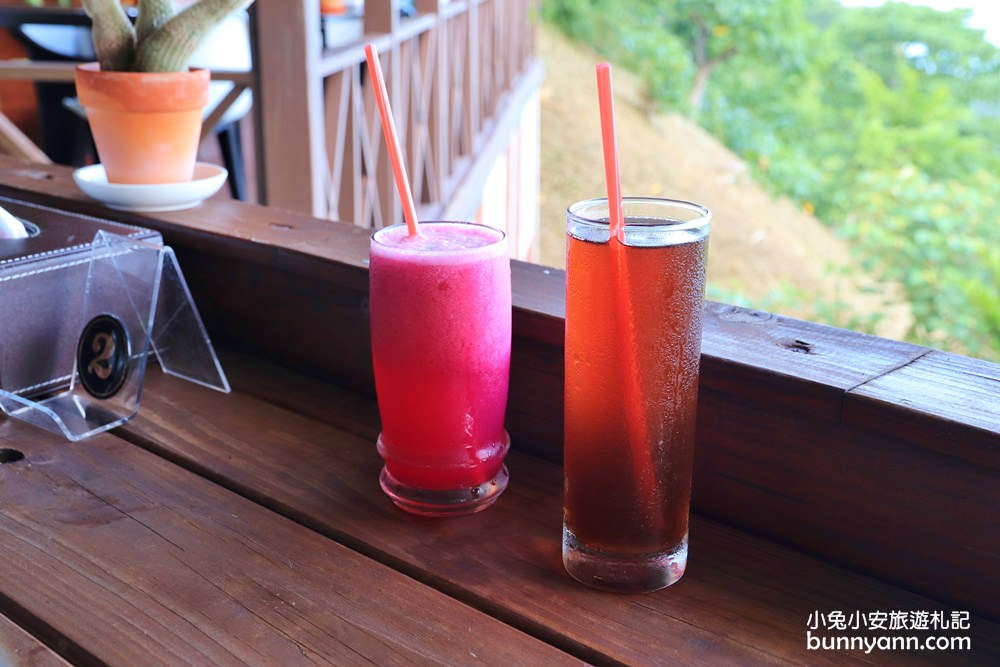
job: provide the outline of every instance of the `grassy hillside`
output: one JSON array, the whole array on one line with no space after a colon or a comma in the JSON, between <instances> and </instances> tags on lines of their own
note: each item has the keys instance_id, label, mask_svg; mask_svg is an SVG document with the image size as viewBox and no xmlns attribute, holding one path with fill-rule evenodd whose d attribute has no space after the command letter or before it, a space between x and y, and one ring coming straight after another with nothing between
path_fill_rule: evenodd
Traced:
<instances>
[{"instance_id":1,"label":"grassy hillside","mask_svg":"<svg viewBox=\"0 0 1000 667\"><path fill-rule=\"evenodd\" d=\"M710 297L843 326L871 326L877 334L899 338L906 331L911 317L905 304L886 309L882 303L887 299L899 304L898 289L870 281L855 267L846 244L815 218L786 199L775 199L751 179L743 161L703 130L680 116L649 113L641 81L616 67L614 75L623 192L627 195L649 195L691 200L708 206L714 212L709 261ZM542 24L539 29L539 51L548 71L542 88L541 175L542 263L564 266L565 207L576 200L605 195L594 65L602 59L593 52L570 41L552 26ZM864 314L882 312L878 323Z\"/></svg>"}]
</instances>

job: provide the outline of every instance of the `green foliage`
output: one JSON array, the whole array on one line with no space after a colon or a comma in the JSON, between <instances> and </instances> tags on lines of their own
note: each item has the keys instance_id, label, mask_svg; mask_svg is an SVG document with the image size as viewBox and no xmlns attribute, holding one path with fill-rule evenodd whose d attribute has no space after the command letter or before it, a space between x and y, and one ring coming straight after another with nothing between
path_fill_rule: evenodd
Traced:
<instances>
[{"instance_id":1,"label":"green foliage","mask_svg":"<svg viewBox=\"0 0 1000 667\"><path fill-rule=\"evenodd\" d=\"M637 1L625 4L616 0L547 0L543 5L543 17L560 26L568 36L589 45L602 55L615 63L641 75L647 84L651 100L673 106L681 103L684 92L690 85L695 70L686 47L680 39L668 29L666 13L658 3Z\"/></svg>"},{"instance_id":2,"label":"green foliage","mask_svg":"<svg viewBox=\"0 0 1000 667\"><path fill-rule=\"evenodd\" d=\"M761 182L803 204L850 242L864 271L902 286L916 320L909 336L913 341L1000 360L1000 49L984 41L982 32L965 27L967 9L945 13L893 1L876 8L845 8L835 0L678 0L669 4L647 0L546 0L546 16L576 38L594 46L608 58L643 75L660 103L689 112L750 164ZM826 309L827 322L871 326L872 316L846 314L838 303ZM808 302L808 297L782 287L771 297L792 305Z\"/></svg>"},{"instance_id":3,"label":"green foliage","mask_svg":"<svg viewBox=\"0 0 1000 667\"><path fill-rule=\"evenodd\" d=\"M958 280L959 287L981 319L975 328L984 332L982 357L1000 358L1000 351L996 348L1000 337L1000 270L1000 248L980 243L978 250L983 271L980 276L960 276Z\"/></svg>"},{"instance_id":4,"label":"green foliage","mask_svg":"<svg viewBox=\"0 0 1000 667\"><path fill-rule=\"evenodd\" d=\"M1000 357L1000 251L1000 228L995 224L1000 217L1000 180L982 171L969 181L936 181L917 169L907 168L896 172L878 171L864 173L861 178L869 193L867 202L859 203L854 214L846 221L843 230L861 251L864 268L877 275L900 283L906 291L915 317L912 338L939 347L991 358Z\"/></svg>"},{"instance_id":5,"label":"green foliage","mask_svg":"<svg viewBox=\"0 0 1000 667\"><path fill-rule=\"evenodd\" d=\"M854 61L867 64L885 81L892 85L899 71L896 65L903 60L922 73L948 80L949 87L964 101L997 93L999 85L996 76L1000 71L1000 54L995 47L985 41L982 32L965 26L971 11L963 8L943 13L927 7L888 3L879 7L841 12L831 27L835 32L834 38Z\"/></svg>"},{"instance_id":6,"label":"green foliage","mask_svg":"<svg viewBox=\"0 0 1000 667\"><path fill-rule=\"evenodd\" d=\"M707 287L707 299L765 311L792 312L800 318L827 323L836 326L866 333L875 333L876 327L883 318L883 313L875 312L859 312L847 301L839 297L817 300L814 295L799 287L788 283L782 283L772 288L764 296L751 300L737 287L732 287L710 283Z\"/></svg>"}]
</instances>

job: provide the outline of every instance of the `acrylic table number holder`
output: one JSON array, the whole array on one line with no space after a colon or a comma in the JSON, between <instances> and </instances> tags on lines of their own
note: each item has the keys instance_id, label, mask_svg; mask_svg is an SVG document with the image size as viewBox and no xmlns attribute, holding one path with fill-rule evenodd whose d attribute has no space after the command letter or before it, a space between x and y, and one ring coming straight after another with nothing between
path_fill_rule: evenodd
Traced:
<instances>
[{"instance_id":1,"label":"acrylic table number holder","mask_svg":"<svg viewBox=\"0 0 1000 667\"><path fill-rule=\"evenodd\" d=\"M12 242L0 241L0 406L7 415L77 441L125 423L138 413L149 355L154 353L164 373L228 393L229 386L173 252L156 232L84 217L64 221L44 206L34 209L9 207L17 215L39 214L32 238ZM90 244L72 243L81 234L94 233Z\"/></svg>"}]
</instances>

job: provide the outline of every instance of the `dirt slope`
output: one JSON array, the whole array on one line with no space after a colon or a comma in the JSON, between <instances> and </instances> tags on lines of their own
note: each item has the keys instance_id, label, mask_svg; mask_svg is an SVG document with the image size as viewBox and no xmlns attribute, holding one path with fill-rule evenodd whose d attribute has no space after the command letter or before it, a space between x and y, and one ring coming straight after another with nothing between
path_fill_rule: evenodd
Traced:
<instances>
[{"instance_id":1,"label":"dirt slope","mask_svg":"<svg viewBox=\"0 0 1000 667\"><path fill-rule=\"evenodd\" d=\"M752 304L796 316L820 320L820 313L845 323L850 313L838 312L837 303L848 304L851 310L885 310L884 300L898 301L895 290L874 284L855 269L847 245L819 221L785 198L774 199L752 180L743 161L698 126L675 114L648 114L641 82L622 68L615 68L614 77L622 188L625 195L651 195L691 200L708 206L713 214L709 264L709 284L745 295ZM543 263L563 267L565 208L574 201L605 194L594 66L601 58L591 51L569 41L551 26L539 27L539 52L546 65L546 78L541 91L541 253ZM908 308L895 306L876 331L889 337L902 337L909 322ZM795 303L775 306L772 296L783 282L805 295Z\"/></svg>"}]
</instances>

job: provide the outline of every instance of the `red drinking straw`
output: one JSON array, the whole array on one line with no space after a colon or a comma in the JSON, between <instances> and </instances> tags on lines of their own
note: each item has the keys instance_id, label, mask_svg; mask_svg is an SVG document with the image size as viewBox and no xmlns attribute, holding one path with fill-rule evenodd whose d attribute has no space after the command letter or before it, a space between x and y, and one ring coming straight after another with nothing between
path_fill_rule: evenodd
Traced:
<instances>
[{"instance_id":1,"label":"red drinking straw","mask_svg":"<svg viewBox=\"0 0 1000 667\"><path fill-rule=\"evenodd\" d=\"M611 67L609 63L601 62L596 67L606 181L611 236L624 241L624 220L620 181Z\"/></svg>"},{"instance_id":2,"label":"red drinking straw","mask_svg":"<svg viewBox=\"0 0 1000 667\"><path fill-rule=\"evenodd\" d=\"M620 180L611 70L610 63L602 62L596 66L609 213L610 243L613 247L612 256L617 263L616 308L618 335L622 355L621 378L625 404L626 428L636 486L641 502L655 508L660 503L654 468L653 443L645 410L638 345L631 315L632 311L628 258L625 242L625 225Z\"/></svg>"},{"instance_id":3,"label":"red drinking straw","mask_svg":"<svg viewBox=\"0 0 1000 667\"><path fill-rule=\"evenodd\" d=\"M410 236L419 236L416 211L403 159L384 81L377 51L374 44L369 43L364 48L369 70L374 83L375 93L375 98L380 117L398 192L401 200L404 216Z\"/></svg>"}]
</instances>

